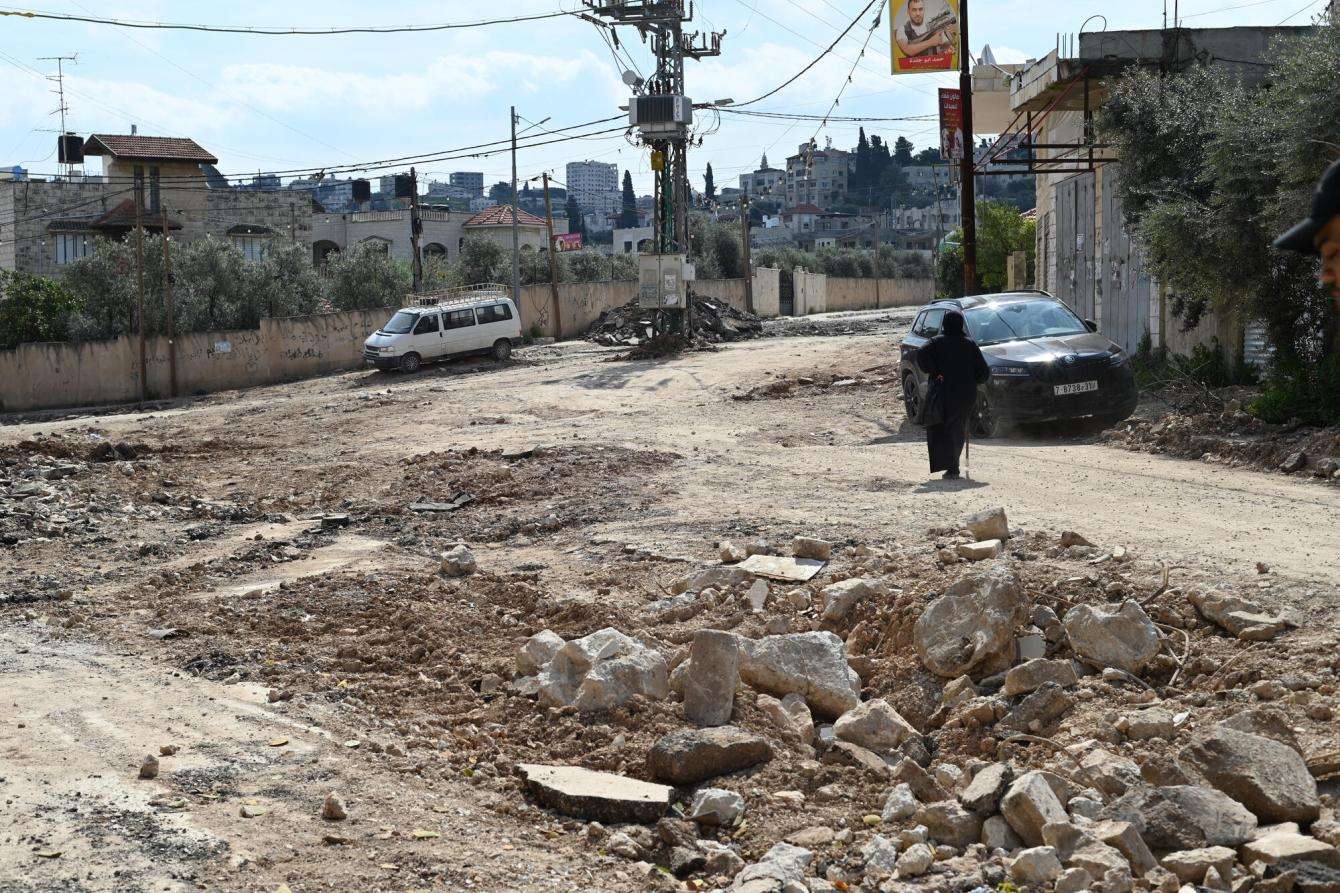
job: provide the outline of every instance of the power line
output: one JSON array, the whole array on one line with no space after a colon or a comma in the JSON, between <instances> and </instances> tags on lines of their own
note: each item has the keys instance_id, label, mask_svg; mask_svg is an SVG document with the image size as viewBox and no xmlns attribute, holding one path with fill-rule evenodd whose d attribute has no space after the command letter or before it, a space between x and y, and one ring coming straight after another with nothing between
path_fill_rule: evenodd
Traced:
<instances>
[{"instance_id":1,"label":"power line","mask_svg":"<svg viewBox=\"0 0 1340 893\"><path fill-rule=\"evenodd\" d=\"M575 12L559 11L512 17L464 22L393 26L357 26L340 28L237 26L142 21L23 10L10 8L0 10L0 16L105 25L123 28L149 30L172 30L264 36L319 36L361 34L389 34L433 32L476 28L502 24L512 24L579 15Z\"/></svg>"},{"instance_id":2,"label":"power line","mask_svg":"<svg viewBox=\"0 0 1340 893\"><path fill-rule=\"evenodd\" d=\"M818 115L810 114L777 112L757 110L737 109L730 107L721 107L716 110L722 113L771 119L803 121L824 121L844 123L889 123L893 122L934 120L937 116L928 114L924 115L886 117Z\"/></svg>"},{"instance_id":3,"label":"power line","mask_svg":"<svg viewBox=\"0 0 1340 893\"><path fill-rule=\"evenodd\" d=\"M1277 26L1282 26L1302 13L1315 6L1323 0L1311 0L1308 3L1294 13L1288 16L1279 22Z\"/></svg>"}]
</instances>

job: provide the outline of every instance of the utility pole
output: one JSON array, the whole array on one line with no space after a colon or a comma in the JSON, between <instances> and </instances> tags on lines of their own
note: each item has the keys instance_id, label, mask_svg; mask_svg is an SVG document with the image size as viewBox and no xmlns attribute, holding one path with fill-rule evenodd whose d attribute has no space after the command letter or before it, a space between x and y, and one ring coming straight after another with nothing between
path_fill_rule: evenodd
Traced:
<instances>
[{"instance_id":1,"label":"utility pole","mask_svg":"<svg viewBox=\"0 0 1340 893\"><path fill-rule=\"evenodd\" d=\"M135 246L137 303L136 308L138 339L138 360L141 402L147 401L147 370L144 291L144 243L143 221L144 176L142 167L137 166L134 170L133 185L136 241Z\"/></svg>"},{"instance_id":2,"label":"utility pole","mask_svg":"<svg viewBox=\"0 0 1340 893\"><path fill-rule=\"evenodd\" d=\"M742 229L742 250L743 268L746 309L751 313L755 312L753 289L753 275L751 253L749 204L749 196L745 194L741 196L740 213Z\"/></svg>"},{"instance_id":3,"label":"utility pole","mask_svg":"<svg viewBox=\"0 0 1340 893\"><path fill-rule=\"evenodd\" d=\"M519 201L517 175L517 111L512 105L510 118L511 132L511 155L512 173L511 177L512 239L512 283L513 301L519 308L521 303L520 286Z\"/></svg>"},{"instance_id":4,"label":"utility pole","mask_svg":"<svg viewBox=\"0 0 1340 893\"><path fill-rule=\"evenodd\" d=\"M882 211L875 217L874 226L874 253L873 262L875 283L876 301L876 309L881 308L881 286L880 281L881 277L880 264L881 232L881 221Z\"/></svg>"},{"instance_id":5,"label":"utility pole","mask_svg":"<svg viewBox=\"0 0 1340 893\"><path fill-rule=\"evenodd\" d=\"M554 317L554 337L556 341L562 338L562 328L559 289L559 277L555 237L553 231L553 221L548 172L542 173L544 199L545 205L552 301Z\"/></svg>"},{"instance_id":6,"label":"utility pole","mask_svg":"<svg viewBox=\"0 0 1340 893\"><path fill-rule=\"evenodd\" d=\"M163 249L163 282L166 318L166 332L168 345L170 397L175 398L178 394L173 287L170 251L169 224L165 206L160 205Z\"/></svg>"},{"instance_id":7,"label":"utility pole","mask_svg":"<svg viewBox=\"0 0 1340 893\"><path fill-rule=\"evenodd\" d=\"M412 262L412 291L418 295L422 288L423 271L420 241L422 230L422 222L420 216L416 168L411 167L410 174L411 193L410 198L410 211Z\"/></svg>"},{"instance_id":8,"label":"utility pole","mask_svg":"<svg viewBox=\"0 0 1340 893\"><path fill-rule=\"evenodd\" d=\"M975 206L975 139L973 125L972 85L968 12L969 0L960 0L960 83L964 154L960 164L961 225L963 232L963 271L965 295L974 295L978 293Z\"/></svg>"}]
</instances>

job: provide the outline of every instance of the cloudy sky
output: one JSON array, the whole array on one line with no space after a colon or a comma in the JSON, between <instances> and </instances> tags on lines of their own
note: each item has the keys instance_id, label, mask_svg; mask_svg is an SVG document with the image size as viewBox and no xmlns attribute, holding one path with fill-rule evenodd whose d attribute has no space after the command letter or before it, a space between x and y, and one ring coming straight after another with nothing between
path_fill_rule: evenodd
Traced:
<instances>
[{"instance_id":1,"label":"cloudy sky","mask_svg":"<svg viewBox=\"0 0 1340 893\"><path fill-rule=\"evenodd\" d=\"M220 158L220 169L229 175L354 163L456 149L506 138L509 105L546 130L614 115L628 96L614 59L595 26L571 17L466 30L370 36L271 37L136 30L0 16L0 165L22 164L35 173L54 172L55 98L44 76L56 65L39 57L78 54L78 63L67 69L68 126L77 133L126 133L134 122L142 134L191 136ZM697 27L728 31L722 57L688 65L690 93L695 100L748 99L766 92L805 66L856 16L867 0L697 0ZM40 0L39 11L137 20L259 26L323 27L458 22L576 8L579 0L505 0L491 4L453 0L372 4L344 0L212 3L133 0ZM889 76L887 20L872 34L868 15L832 54L801 80L755 108L823 115L848 79L838 114L887 118L933 115L936 87L953 84L936 75ZM1033 0L973 0L972 50L989 43L1001 63L1048 53L1061 33L1076 33L1093 14L1104 13L1108 30L1160 27L1165 0L1075 0L1046 4ZM828 126L723 115L719 126L691 156L696 183L709 160L721 186L754 167L765 150L775 164L813 135L845 148L855 143L857 124ZM1320 0L1179 0L1187 27L1305 24L1326 5ZM526 150L519 160L523 179L549 169L561 182L566 161L593 158L631 169L641 192L651 186L647 157L617 133ZM443 178L451 170L481 170L489 183L509 176L509 159L504 155L427 163L428 178ZM935 141L934 124L926 120L866 125L889 139L906 134L919 148ZM623 31L627 49L643 72L650 70L650 54L632 31Z\"/></svg>"}]
</instances>

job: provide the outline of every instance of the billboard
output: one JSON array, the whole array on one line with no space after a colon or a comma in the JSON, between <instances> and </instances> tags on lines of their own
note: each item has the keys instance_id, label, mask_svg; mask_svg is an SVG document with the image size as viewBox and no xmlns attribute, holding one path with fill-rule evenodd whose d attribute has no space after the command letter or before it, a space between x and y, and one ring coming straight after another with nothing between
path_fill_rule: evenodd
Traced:
<instances>
[{"instance_id":1,"label":"billboard","mask_svg":"<svg viewBox=\"0 0 1340 893\"><path fill-rule=\"evenodd\" d=\"M553 236L555 251L560 252L577 251L583 248L582 236L580 232L557 234Z\"/></svg>"},{"instance_id":2,"label":"billboard","mask_svg":"<svg viewBox=\"0 0 1340 893\"><path fill-rule=\"evenodd\" d=\"M891 0L891 18L892 74L957 71L960 65L959 14L959 0Z\"/></svg>"},{"instance_id":3,"label":"billboard","mask_svg":"<svg viewBox=\"0 0 1340 893\"><path fill-rule=\"evenodd\" d=\"M962 94L960 89L940 88L939 94L940 155L945 161L962 162L964 155L964 145L962 99Z\"/></svg>"}]
</instances>

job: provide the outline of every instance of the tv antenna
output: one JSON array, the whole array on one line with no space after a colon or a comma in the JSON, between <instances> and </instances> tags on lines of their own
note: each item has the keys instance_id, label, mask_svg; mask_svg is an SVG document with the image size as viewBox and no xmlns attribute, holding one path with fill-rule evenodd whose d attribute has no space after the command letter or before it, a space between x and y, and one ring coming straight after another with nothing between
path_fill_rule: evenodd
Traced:
<instances>
[{"instance_id":1,"label":"tv antenna","mask_svg":"<svg viewBox=\"0 0 1340 893\"><path fill-rule=\"evenodd\" d=\"M77 53L69 56L39 57L37 61L55 61L57 66L57 76L47 76L47 80L54 82L56 86L53 92L57 94L59 102L58 107L52 114L58 114L60 123L59 136L62 140L68 134L67 123L67 115L69 110L64 93L64 79L63 68L65 61L76 65L78 61ZM73 174L73 163L62 163L63 173L68 176Z\"/></svg>"}]
</instances>

